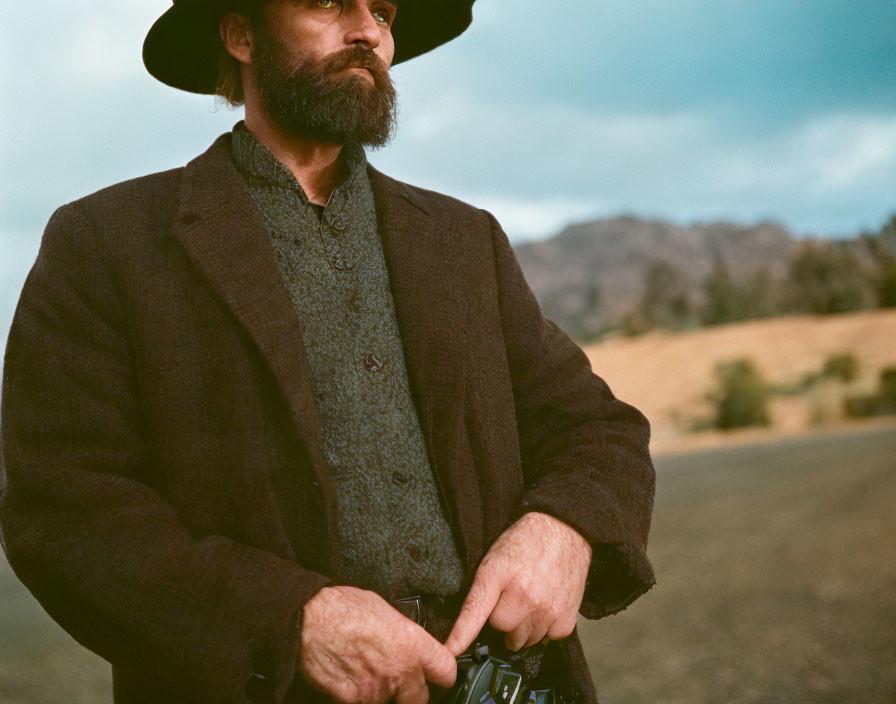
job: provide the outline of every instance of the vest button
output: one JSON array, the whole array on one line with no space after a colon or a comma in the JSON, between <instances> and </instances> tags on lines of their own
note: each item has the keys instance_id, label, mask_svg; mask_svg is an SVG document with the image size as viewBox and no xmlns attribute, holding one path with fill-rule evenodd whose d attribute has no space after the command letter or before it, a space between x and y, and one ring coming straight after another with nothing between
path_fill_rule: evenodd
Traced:
<instances>
[{"instance_id":1,"label":"vest button","mask_svg":"<svg viewBox=\"0 0 896 704\"><path fill-rule=\"evenodd\" d=\"M408 477L398 471L395 471L392 476L392 480L395 485L402 486L408 482Z\"/></svg>"},{"instance_id":2,"label":"vest button","mask_svg":"<svg viewBox=\"0 0 896 704\"><path fill-rule=\"evenodd\" d=\"M370 353L365 356L364 361L365 368L368 372L375 373L381 370L384 365L384 360L374 353Z\"/></svg>"},{"instance_id":3,"label":"vest button","mask_svg":"<svg viewBox=\"0 0 896 704\"><path fill-rule=\"evenodd\" d=\"M408 544L407 548L409 556L416 562L420 562L423 558L424 553L422 548L414 542Z\"/></svg>"}]
</instances>

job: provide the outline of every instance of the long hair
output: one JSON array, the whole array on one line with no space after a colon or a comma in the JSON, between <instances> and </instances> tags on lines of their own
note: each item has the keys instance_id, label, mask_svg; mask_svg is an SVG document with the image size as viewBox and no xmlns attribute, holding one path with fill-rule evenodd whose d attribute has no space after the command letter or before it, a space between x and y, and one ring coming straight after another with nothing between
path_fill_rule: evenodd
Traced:
<instances>
[{"instance_id":1,"label":"long hair","mask_svg":"<svg viewBox=\"0 0 896 704\"><path fill-rule=\"evenodd\" d=\"M227 52L222 43L219 56L217 79L215 90L215 94L222 99L233 108L241 106L244 101L244 93L241 69L242 64Z\"/></svg>"},{"instance_id":2,"label":"long hair","mask_svg":"<svg viewBox=\"0 0 896 704\"><path fill-rule=\"evenodd\" d=\"M243 104L245 98L242 77L242 64L227 51L222 41L219 48L218 68L215 94L232 107L236 108ZM235 0L219 17L231 11L248 17L252 23L253 27L264 27L265 19L263 11L264 5L271 0Z\"/></svg>"}]
</instances>

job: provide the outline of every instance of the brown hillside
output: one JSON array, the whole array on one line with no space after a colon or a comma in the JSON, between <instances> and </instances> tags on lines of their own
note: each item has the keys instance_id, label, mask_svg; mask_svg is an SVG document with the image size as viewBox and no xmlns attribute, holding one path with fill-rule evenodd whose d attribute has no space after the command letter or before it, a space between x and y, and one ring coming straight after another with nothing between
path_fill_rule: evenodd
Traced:
<instances>
[{"instance_id":1,"label":"brown hillside","mask_svg":"<svg viewBox=\"0 0 896 704\"><path fill-rule=\"evenodd\" d=\"M606 379L618 397L640 408L653 423L653 452L662 453L724 443L736 439L771 433L793 434L807 430L820 420L836 423L840 400L844 392L857 393L874 389L880 369L896 363L896 310L890 309L821 317L806 316L782 318L707 328L684 334L652 333L636 338L617 338L585 347L595 372ZM847 388L819 388L806 395L775 398L772 405L774 426L771 430L729 434L687 432L696 420L708 418L711 412L705 397L715 386L714 369L717 363L739 357L749 357L771 385L795 384L807 375L818 371L830 355L851 352L860 362L860 378Z\"/></svg>"},{"instance_id":2,"label":"brown hillside","mask_svg":"<svg viewBox=\"0 0 896 704\"><path fill-rule=\"evenodd\" d=\"M742 280L762 269L777 281L784 277L800 242L782 227L769 223L750 225L721 222L680 226L667 222L629 217L617 217L572 225L548 240L523 244L515 248L520 265L546 316L568 331L593 331L618 323L621 317L639 304L644 294L645 274L653 262L665 262L681 273L688 285L692 304L701 301L703 283L717 262L723 262L735 280Z\"/></svg>"}]
</instances>

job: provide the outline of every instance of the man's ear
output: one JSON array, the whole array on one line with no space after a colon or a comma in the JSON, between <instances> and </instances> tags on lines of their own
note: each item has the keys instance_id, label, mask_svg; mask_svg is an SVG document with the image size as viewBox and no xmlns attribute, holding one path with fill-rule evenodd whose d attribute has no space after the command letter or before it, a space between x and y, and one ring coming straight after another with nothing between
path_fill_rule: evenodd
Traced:
<instances>
[{"instance_id":1,"label":"man's ear","mask_svg":"<svg viewBox=\"0 0 896 704\"><path fill-rule=\"evenodd\" d=\"M252 21L249 17L232 12L221 17L219 24L219 32L223 43L228 53L243 64L249 64L252 46L254 41Z\"/></svg>"}]
</instances>

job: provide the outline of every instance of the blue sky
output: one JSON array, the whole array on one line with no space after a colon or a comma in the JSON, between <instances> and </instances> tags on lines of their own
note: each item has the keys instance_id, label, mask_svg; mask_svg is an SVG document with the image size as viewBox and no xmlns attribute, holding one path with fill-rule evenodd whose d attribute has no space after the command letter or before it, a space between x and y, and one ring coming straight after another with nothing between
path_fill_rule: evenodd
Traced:
<instances>
[{"instance_id":1,"label":"blue sky","mask_svg":"<svg viewBox=\"0 0 896 704\"><path fill-rule=\"evenodd\" d=\"M896 4L891 0L570 0L477 0L473 27L457 41L393 70L401 103L400 127L392 146L370 155L371 163L395 177L453 195L493 211L515 242L551 235L568 222L622 213L665 218L681 223L722 218L743 222L773 219L800 235L840 236L879 227L896 208ZM4 3L0 56L3 126L0 148L4 178L0 206L0 325L5 334L19 288L36 253L42 228L55 207L113 182L186 163L241 117L206 97L183 93L156 83L143 69L139 51L147 28L170 4L164 0L33 0L27 3Z\"/></svg>"}]
</instances>

